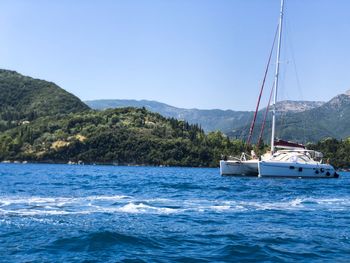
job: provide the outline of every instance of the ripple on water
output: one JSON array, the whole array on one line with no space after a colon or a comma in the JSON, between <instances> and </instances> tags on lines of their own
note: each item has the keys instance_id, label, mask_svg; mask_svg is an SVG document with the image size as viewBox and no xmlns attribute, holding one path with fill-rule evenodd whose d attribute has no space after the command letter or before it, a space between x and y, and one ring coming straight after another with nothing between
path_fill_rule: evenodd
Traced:
<instances>
[{"instance_id":1,"label":"ripple on water","mask_svg":"<svg viewBox=\"0 0 350 263\"><path fill-rule=\"evenodd\" d=\"M102 231L100 232L88 233L83 235L66 238L63 238L56 240L47 246L46 248L51 250L54 249L60 250L63 249L69 251L94 251L103 249L107 249L110 247L115 247L117 246L122 247L129 246L141 248L156 249L162 248L156 241L151 238L143 237L139 237L128 234L108 231Z\"/></svg>"}]
</instances>

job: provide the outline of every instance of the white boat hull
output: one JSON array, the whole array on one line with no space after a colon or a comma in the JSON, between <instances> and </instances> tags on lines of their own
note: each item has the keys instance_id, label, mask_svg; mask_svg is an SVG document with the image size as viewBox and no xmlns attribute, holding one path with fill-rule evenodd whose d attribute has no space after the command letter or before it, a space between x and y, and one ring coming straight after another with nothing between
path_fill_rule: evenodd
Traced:
<instances>
[{"instance_id":1,"label":"white boat hull","mask_svg":"<svg viewBox=\"0 0 350 263\"><path fill-rule=\"evenodd\" d=\"M332 166L328 164L312 163L303 163L283 162L265 161L261 161L258 168L259 170L259 177L280 177L303 178L335 178L339 177L335 170Z\"/></svg>"},{"instance_id":2,"label":"white boat hull","mask_svg":"<svg viewBox=\"0 0 350 263\"><path fill-rule=\"evenodd\" d=\"M258 174L258 160L239 161L227 160L228 161L221 160L220 163L220 174L223 175L238 175L253 176L257 176Z\"/></svg>"}]
</instances>

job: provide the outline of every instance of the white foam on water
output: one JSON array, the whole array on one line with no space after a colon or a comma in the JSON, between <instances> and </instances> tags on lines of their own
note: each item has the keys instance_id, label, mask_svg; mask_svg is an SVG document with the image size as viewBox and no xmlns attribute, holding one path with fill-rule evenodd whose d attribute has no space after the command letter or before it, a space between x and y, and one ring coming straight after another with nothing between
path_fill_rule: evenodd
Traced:
<instances>
[{"instance_id":1,"label":"white foam on water","mask_svg":"<svg viewBox=\"0 0 350 263\"><path fill-rule=\"evenodd\" d=\"M223 211L224 210L229 210L231 207L227 205L216 205L214 206L210 206L209 208L213 210Z\"/></svg>"},{"instance_id":2,"label":"white foam on water","mask_svg":"<svg viewBox=\"0 0 350 263\"><path fill-rule=\"evenodd\" d=\"M350 205L350 199L336 198L332 198L330 199L312 199L312 201L317 202L319 204L335 204Z\"/></svg>"},{"instance_id":3,"label":"white foam on water","mask_svg":"<svg viewBox=\"0 0 350 263\"><path fill-rule=\"evenodd\" d=\"M306 202L312 202L316 203L319 207L324 207L332 211L336 210L339 211L349 210L350 208L350 198L330 198L320 199L311 198L306 200Z\"/></svg>"},{"instance_id":4,"label":"white foam on water","mask_svg":"<svg viewBox=\"0 0 350 263\"><path fill-rule=\"evenodd\" d=\"M48 215L63 215L72 214L66 211L62 211L46 210L33 210L23 209L19 209L17 210L0 210L0 215L12 215L29 216Z\"/></svg>"},{"instance_id":5,"label":"white foam on water","mask_svg":"<svg viewBox=\"0 0 350 263\"><path fill-rule=\"evenodd\" d=\"M148 199L139 199L124 195L116 195L102 196L72 197L19 197L15 196L11 197L0 197L0 215L36 216L55 215L89 214L94 213L120 213L143 214L162 214L185 213L197 212L204 213L210 211L214 211L218 213L235 212L240 212L256 210L314 210L318 209L335 210L345 210L350 208L350 199L340 198L315 198L307 197L276 201L277 202L255 201L229 200L207 200L203 199L185 200L160 198Z\"/></svg>"},{"instance_id":6,"label":"white foam on water","mask_svg":"<svg viewBox=\"0 0 350 263\"><path fill-rule=\"evenodd\" d=\"M146 205L142 203L136 204L132 203L129 203L124 206L118 209L118 211L122 212L131 213L147 213L166 214L175 213L179 212L179 209L168 208L164 207L157 207Z\"/></svg>"},{"instance_id":7,"label":"white foam on water","mask_svg":"<svg viewBox=\"0 0 350 263\"><path fill-rule=\"evenodd\" d=\"M89 196L85 198L82 199L93 201L94 200L111 201L117 201L125 199L129 199L132 198L132 197L124 195L116 195L112 196Z\"/></svg>"},{"instance_id":8,"label":"white foam on water","mask_svg":"<svg viewBox=\"0 0 350 263\"><path fill-rule=\"evenodd\" d=\"M94 213L149 213L164 214L175 213L178 209L150 205L145 201L136 200L129 196L123 195L118 195L116 196L91 196L74 198L66 197L4 197L0 198L0 215L11 215L30 216L53 215L87 214ZM167 199L158 199L156 203L167 203ZM138 205L134 203L138 201Z\"/></svg>"},{"instance_id":9,"label":"white foam on water","mask_svg":"<svg viewBox=\"0 0 350 263\"><path fill-rule=\"evenodd\" d=\"M304 206L302 205L303 199L297 198L293 200L288 203L293 207Z\"/></svg>"},{"instance_id":10,"label":"white foam on water","mask_svg":"<svg viewBox=\"0 0 350 263\"><path fill-rule=\"evenodd\" d=\"M263 202L265 201L260 202L256 201L252 202L242 202L241 205L247 207L248 209L265 210L307 210L326 209L331 210L335 208L340 209L348 209L350 206L350 200L336 198L332 199L312 198L297 198L290 200L286 200L274 202Z\"/></svg>"},{"instance_id":11,"label":"white foam on water","mask_svg":"<svg viewBox=\"0 0 350 263\"><path fill-rule=\"evenodd\" d=\"M15 197L0 197L0 207L7 206L15 204L32 205L45 205L63 206L73 204L80 204L84 202L89 203L86 201L117 201L127 199L132 197L122 195L118 195L114 196L98 196L76 197L78 198L70 197L19 197L21 198Z\"/></svg>"}]
</instances>

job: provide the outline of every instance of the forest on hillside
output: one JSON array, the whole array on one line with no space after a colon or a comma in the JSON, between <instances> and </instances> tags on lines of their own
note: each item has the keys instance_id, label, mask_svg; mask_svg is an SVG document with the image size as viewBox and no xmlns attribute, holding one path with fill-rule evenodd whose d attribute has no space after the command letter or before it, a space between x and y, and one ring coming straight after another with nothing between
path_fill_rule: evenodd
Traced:
<instances>
[{"instance_id":1,"label":"forest on hillside","mask_svg":"<svg viewBox=\"0 0 350 263\"><path fill-rule=\"evenodd\" d=\"M214 132L207 134L197 125L191 125L186 122L171 118L167 119L156 113L151 113L144 109L128 108L100 111L94 111L72 114L59 118L55 116L42 117L30 122L25 122L0 134L0 160L22 160L37 162L67 162L102 163L181 166L195 166L216 167L222 155L238 154L244 150L244 142L236 140L231 140L220 132Z\"/></svg>"}]
</instances>

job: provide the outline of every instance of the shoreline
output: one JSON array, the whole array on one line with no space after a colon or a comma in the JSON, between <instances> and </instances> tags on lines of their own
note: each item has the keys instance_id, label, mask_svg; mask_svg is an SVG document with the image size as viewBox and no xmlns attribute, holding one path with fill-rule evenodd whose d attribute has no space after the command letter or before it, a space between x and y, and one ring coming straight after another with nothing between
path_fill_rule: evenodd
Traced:
<instances>
[{"instance_id":1,"label":"shoreline","mask_svg":"<svg viewBox=\"0 0 350 263\"><path fill-rule=\"evenodd\" d=\"M73 162L67 161L69 162L60 162L46 161L48 162L42 161L35 162L27 161L14 161L4 160L6 161L1 161L0 164L16 164L20 165L29 164L45 164L62 165L83 166L110 166L131 167L148 167L169 168L173 168L177 167L182 168L210 168L215 169L219 168L219 164L217 167L203 166L185 166L173 165L175 166L169 165L156 165L146 164L116 163L100 163L96 162L96 163Z\"/></svg>"},{"instance_id":2,"label":"shoreline","mask_svg":"<svg viewBox=\"0 0 350 263\"><path fill-rule=\"evenodd\" d=\"M175 166L169 165L158 165L144 164L122 163L97 163L99 162L93 163L85 163L81 161L75 162L70 161L66 162L43 161L32 162L30 161L20 161L16 160L12 161L8 160L4 160L6 161L1 161L0 164L47 164L64 165L85 166L83 165L92 166L110 166L131 167L149 167L168 168L172 168L176 167L183 168L211 168L215 169L219 168L219 165L215 167L207 166L185 166L173 165ZM336 171L339 172L350 172L350 167L348 168L337 168Z\"/></svg>"}]
</instances>

